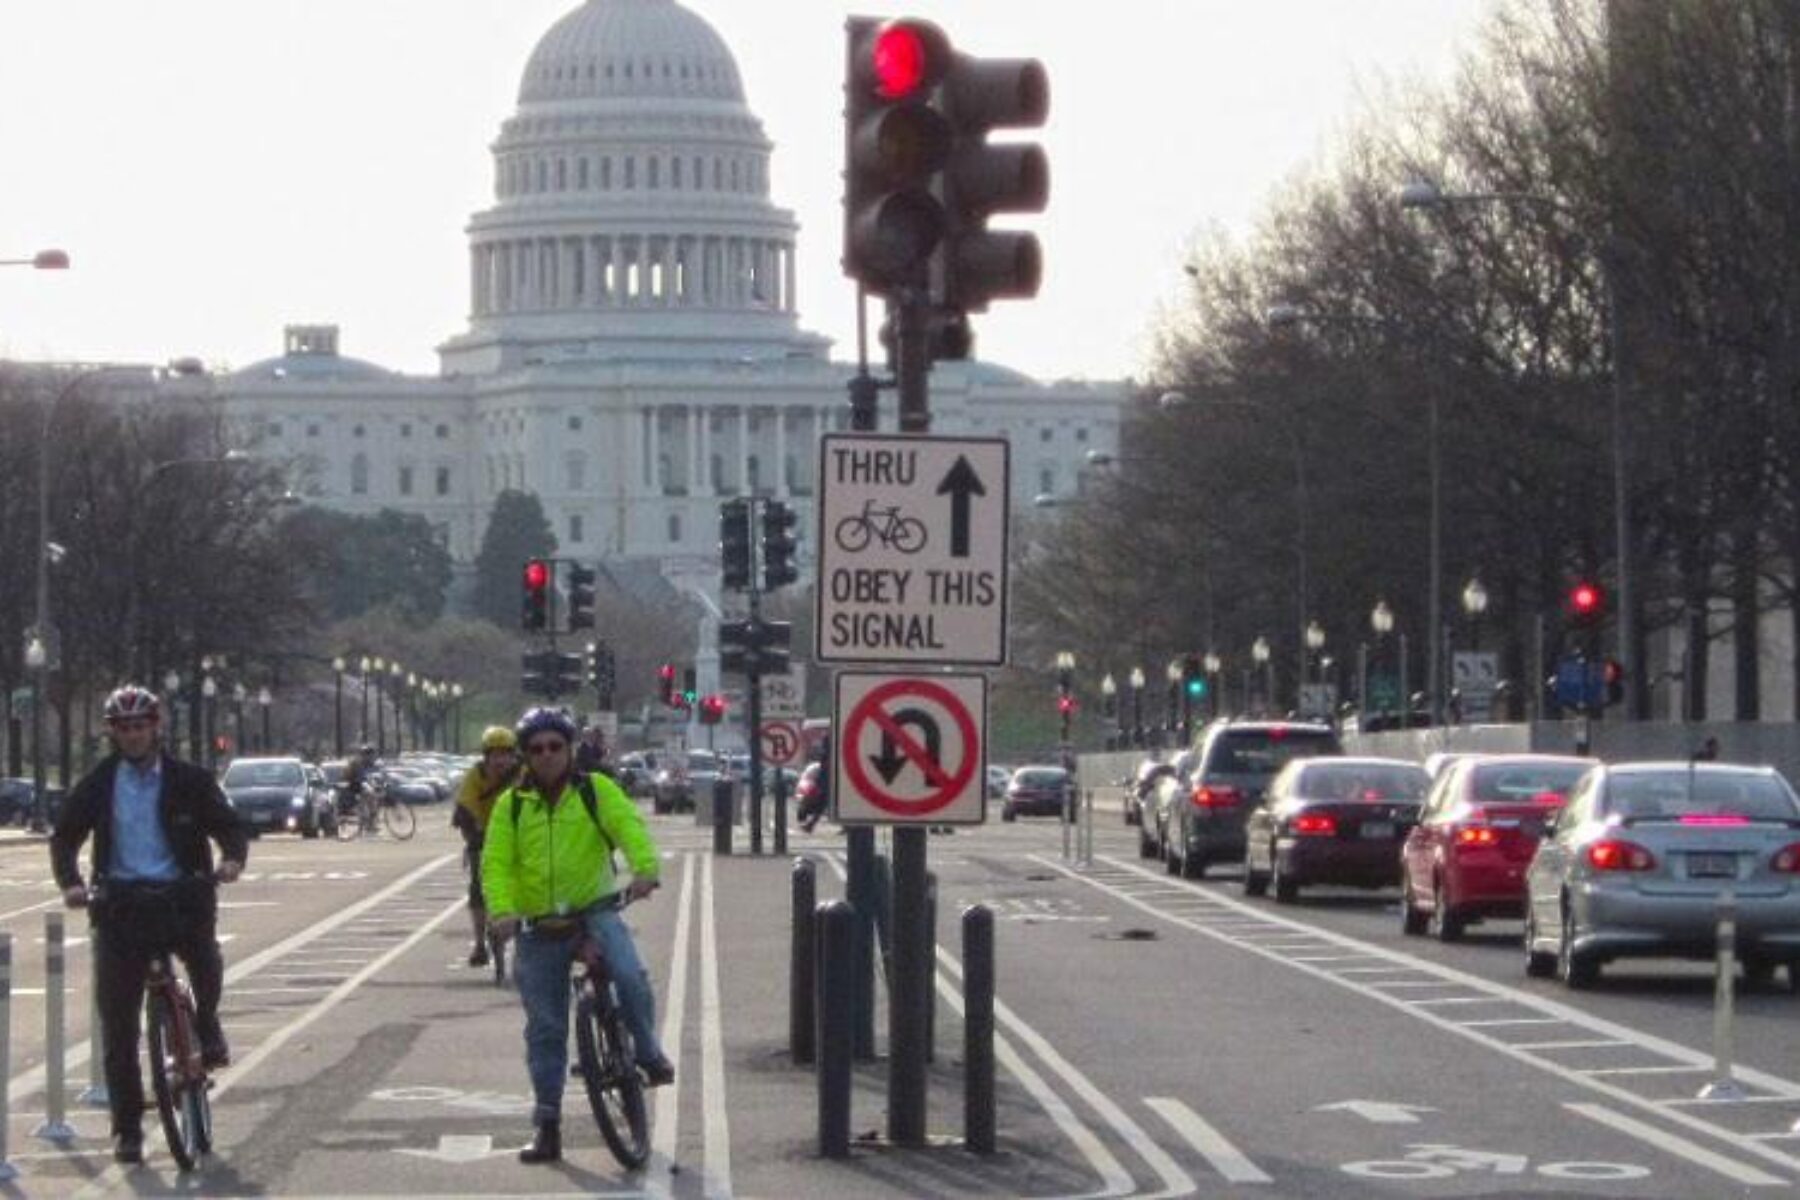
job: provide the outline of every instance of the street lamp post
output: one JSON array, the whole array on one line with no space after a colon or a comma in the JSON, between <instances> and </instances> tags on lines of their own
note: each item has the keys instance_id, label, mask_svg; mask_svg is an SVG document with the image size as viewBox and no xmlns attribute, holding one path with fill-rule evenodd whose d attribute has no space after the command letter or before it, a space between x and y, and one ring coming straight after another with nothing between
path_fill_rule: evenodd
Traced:
<instances>
[{"instance_id":1,"label":"street lamp post","mask_svg":"<svg viewBox=\"0 0 1800 1200\"><path fill-rule=\"evenodd\" d=\"M341 759L344 755L343 684L347 664L343 655L336 655L332 662L334 674L334 756Z\"/></svg>"},{"instance_id":2,"label":"street lamp post","mask_svg":"<svg viewBox=\"0 0 1800 1200\"><path fill-rule=\"evenodd\" d=\"M1377 659L1379 664L1380 649L1388 634L1393 631L1395 620L1394 613L1385 600L1379 600L1370 614L1370 623L1377 640ZM1404 697L1405 691L1405 681L1403 677L1397 684L1399 693ZM1366 694L1363 706L1365 726L1368 708Z\"/></svg>"},{"instance_id":3,"label":"street lamp post","mask_svg":"<svg viewBox=\"0 0 1800 1200\"><path fill-rule=\"evenodd\" d=\"M372 659L371 666L375 688L373 703L376 722L376 736L375 745L378 756L386 756L385 717L383 694L383 678L386 668L385 660L379 656ZM365 744L367 734L365 723ZM369 681L366 675L365 684Z\"/></svg>"},{"instance_id":4,"label":"street lamp post","mask_svg":"<svg viewBox=\"0 0 1800 1200\"><path fill-rule=\"evenodd\" d=\"M1252 644L1251 651L1252 660L1264 672L1264 714L1268 715L1274 709L1274 684L1270 645L1266 637L1259 635Z\"/></svg>"},{"instance_id":5,"label":"street lamp post","mask_svg":"<svg viewBox=\"0 0 1800 1200\"><path fill-rule=\"evenodd\" d=\"M1147 679L1141 667L1133 666L1128 678L1132 690L1133 704L1133 744L1140 747L1144 744L1144 732L1142 718L1142 692Z\"/></svg>"},{"instance_id":6,"label":"street lamp post","mask_svg":"<svg viewBox=\"0 0 1800 1200\"><path fill-rule=\"evenodd\" d=\"M274 745L272 734L272 708L273 698L270 688L265 685L260 687L256 699L261 711L261 733L262 749L265 754L273 753Z\"/></svg>"},{"instance_id":7,"label":"street lamp post","mask_svg":"<svg viewBox=\"0 0 1800 1200\"><path fill-rule=\"evenodd\" d=\"M461 754L462 712L462 698L464 694L463 686L459 682L451 684L451 691L453 712L452 733L452 743L451 748L453 753Z\"/></svg>"},{"instance_id":8,"label":"street lamp post","mask_svg":"<svg viewBox=\"0 0 1800 1200\"><path fill-rule=\"evenodd\" d=\"M1481 648L1480 622L1488 607L1489 601L1488 592L1478 578L1471 578L1464 588L1461 597L1462 606L1471 623L1471 638L1474 651L1479 652Z\"/></svg>"},{"instance_id":9,"label":"street lamp post","mask_svg":"<svg viewBox=\"0 0 1800 1200\"><path fill-rule=\"evenodd\" d=\"M1177 658L1170 661L1165 668L1165 678L1168 684L1166 726L1172 736L1178 727L1178 716L1183 677L1181 661Z\"/></svg>"},{"instance_id":10,"label":"street lamp post","mask_svg":"<svg viewBox=\"0 0 1800 1200\"><path fill-rule=\"evenodd\" d=\"M32 677L33 777L33 801L29 828L36 833L43 833L46 827L47 789L46 766L44 741L45 735L43 711L46 691L45 680L49 662L48 651L41 636L34 632L27 643L24 654L25 664Z\"/></svg>"},{"instance_id":11,"label":"street lamp post","mask_svg":"<svg viewBox=\"0 0 1800 1200\"><path fill-rule=\"evenodd\" d=\"M1100 690L1102 697L1103 716L1112 723L1113 729L1107 734L1106 749L1110 751L1116 748L1120 723L1117 705L1117 684L1112 674L1108 672L1103 677L1100 683Z\"/></svg>"},{"instance_id":12,"label":"street lamp post","mask_svg":"<svg viewBox=\"0 0 1800 1200\"><path fill-rule=\"evenodd\" d=\"M1624 719L1636 719L1639 715L1636 699L1641 674L1635 652L1627 473L1624 404L1624 374L1618 359L1622 343L1615 280L1618 264L1611 238L1592 249L1600 266L1601 302L1604 312L1607 353L1611 368L1609 395L1610 448L1613 494L1619 660L1630 685L1630 694L1619 715ZM1414 179L1401 187L1398 200L1403 209L1438 211L1459 204L1529 204L1571 216L1568 206L1550 196L1520 192L1448 193L1427 180Z\"/></svg>"},{"instance_id":13,"label":"street lamp post","mask_svg":"<svg viewBox=\"0 0 1800 1200\"><path fill-rule=\"evenodd\" d=\"M242 682L238 681L233 684L232 692L234 727L233 758L242 756L246 750L244 719L244 706L248 696L247 690Z\"/></svg>"},{"instance_id":14,"label":"street lamp post","mask_svg":"<svg viewBox=\"0 0 1800 1200\"><path fill-rule=\"evenodd\" d=\"M1221 704L1219 690L1223 664L1221 657L1214 651L1209 650L1202 660L1208 683L1208 694L1210 702L1210 714L1214 719L1219 715Z\"/></svg>"},{"instance_id":15,"label":"street lamp post","mask_svg":"<svg viewBox=\"0 0 1800 1200\"><path fill-rule=\"evenodd\" d=\"M218 684L209 673L203 679L200 687L204 711L203 732L205 761L209 770L216 770L217 760L215 732L216 726L216 700Z\"/></svg>"},{"instance_id":16,"label":"street lamp post","mask_svg":"<svg viewBox=\"0 0 1800 1200\"><path fill-rule=\"evenodd\" d=\"M181 676L176 670L170 669L165 675L162 680L168 713L168 722L165 734L165 743L171 754L178 753L180 728L179 724L180 712L179 708L180 698ZM191 723L193 717L190 705L189 719Z\"/></svg>"},{"instance_id":17,"label":"street lamp post","mask_svg":"<svg viewBox=\"0 0 1800 1200\"><path fill-rule=\"evenodd\" d=\"M388 696L392 707L395 738L394 749L397 758L404 750L405 741L401 718L401 696L406 675L405 669L396 660L389 663L389 681Z\"/></svg>"}]
</instances>

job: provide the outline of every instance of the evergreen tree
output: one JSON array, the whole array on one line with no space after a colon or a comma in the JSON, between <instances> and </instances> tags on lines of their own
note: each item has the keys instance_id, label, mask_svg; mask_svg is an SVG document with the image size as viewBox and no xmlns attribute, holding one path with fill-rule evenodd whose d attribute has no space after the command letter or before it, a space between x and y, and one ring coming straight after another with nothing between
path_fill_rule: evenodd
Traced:
<instances>
[{"instance_id":1,"label":"evergreen tree","mask_svg":"<svg viewBox=\"0 0 1800 1200\"><path fill-rule=\"evenodd\" d=\"M476 573L474 605L476 615L505 628L517 628L521 619L521 564L530 558L554 556L558 544L537 495L508 489L497 496L475 563Z\"/></svg>"}]
</instances>

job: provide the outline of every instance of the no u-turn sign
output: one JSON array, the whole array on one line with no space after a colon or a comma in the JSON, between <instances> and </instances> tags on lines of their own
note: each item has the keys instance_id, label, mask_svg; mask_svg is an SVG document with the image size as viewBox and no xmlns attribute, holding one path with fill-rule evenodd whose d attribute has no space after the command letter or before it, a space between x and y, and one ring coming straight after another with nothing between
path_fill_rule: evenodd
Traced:
<instances>
[{"instance_id":1,"label":"no u-turn sign","mask_svg":"<svg viewBox=\"0 0 1800 1200\"><path fill-rule=\"evenodd\" d=\"M978 824L985 818L985 769L983 754L986 679L978 675L917 676L844 673L837 678L833 781L835 816L841 823L922 824Z\"/></svg>"}]
</instances>

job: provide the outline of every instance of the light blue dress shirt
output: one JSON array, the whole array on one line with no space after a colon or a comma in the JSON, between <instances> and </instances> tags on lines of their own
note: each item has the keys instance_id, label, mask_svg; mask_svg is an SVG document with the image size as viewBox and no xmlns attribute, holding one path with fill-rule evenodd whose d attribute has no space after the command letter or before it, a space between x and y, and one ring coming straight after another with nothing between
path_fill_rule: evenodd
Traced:
<instances>
[{"instance_id":1,"label":"light blue dress shirt","mask_svg":"<svg viewBox=\"0 0 1800 1200\"><path fill-rule=\"evenodd\" d=\"M179 878L179 869L160 821L159 806L162 778L160 757L152 757L148 766L141 768L122 758L116 772L112 798L112 832L108 876L114 879L169 882Z\"/></svg>"}]
</instances>

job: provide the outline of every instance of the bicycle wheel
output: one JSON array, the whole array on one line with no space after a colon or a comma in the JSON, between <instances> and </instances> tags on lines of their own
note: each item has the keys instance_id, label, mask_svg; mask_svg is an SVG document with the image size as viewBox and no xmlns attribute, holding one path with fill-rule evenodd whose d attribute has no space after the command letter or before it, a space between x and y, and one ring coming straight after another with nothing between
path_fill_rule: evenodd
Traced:
<instances>
[{"instance_id":1,"label":"bicycle wheel","mask_svg":"<svg viewBox=\"0 0 1800 1200\"><path fill-rule=\"evenodd\" d=\"M899 518L895 524L892 541L895 549L903 553L915 553L923 549L927 541L927 529L922 521L911 518Z\"/></svg>"},{"instance_id":2,"label":"bicycle wheel","mask_svg":"<svg viewBox=\"0 0 1800 1200\"><path fill-rule=\"evenodd\" d=\"M834 538L840 549L847 553L856 553L867 547L871 539L872 531L869 522L861 516L848 516L839 521L834 532Z\"/></svg>"},{"instance_id":3,"label":"bicycle wheel","mask_svg":"<svg viewBox=\"0 0 1800 1200\"><path fill-rule=\"evenodd\" d=\"M336 835L339 840L346 841L354 840L360 835L362 828L361 815L359 806L351 806L338 813L335 828Z\"/></svg>"},{"instance_id":4,"label":"bicycle wheel","mask_svg":"<svg viewBox=\"0 0 1800 1200\"><path fill-rule=\"evenodd\" d=\"M390 834L398 840L408 840L413 836L416 829L416 818L411 806L403 801L391 800L383 804L381 812L383 823Z\"/></svg>"},{"instance_id":5,"label":"bicycle wheel","mask_svg":"<svg viewBox=\"0 0 1800 1200\"><path fill-rule=\"evenodd\" d=\"M183 1087L183 1067L176 1057L182 1041L176 1028L178 1018L165 993L158 987L146 995L146 1025L153 1096L168 1146L180 1170L193 1170L202 1152L199 1123L191 1118L187 1089Z\"/></svg>"},{"instance_id":6,"label":"bicycle wheel","mask_svg":"<svg viewBox=\"0 0 1800 1200\"><path fill-rule=\"evenodd\" d=\"M585 1088L597 1126L616 1159L627 1169L639 1169L648 1158L649 1146L644 1081L637 1068L631 1040L615 1007L602 1005L591 989L577 984L576 1042Z\"/></svg>"}]
</instances>

